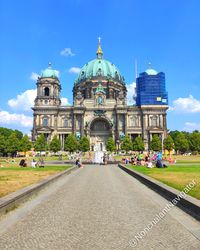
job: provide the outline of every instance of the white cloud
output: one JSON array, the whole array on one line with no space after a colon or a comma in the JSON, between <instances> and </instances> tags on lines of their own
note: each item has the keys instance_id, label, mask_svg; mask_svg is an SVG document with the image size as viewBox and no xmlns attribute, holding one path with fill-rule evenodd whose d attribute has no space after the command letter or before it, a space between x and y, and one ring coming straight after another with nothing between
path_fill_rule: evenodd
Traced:
<instances>
[{"instance_id":1,"label":"white cloud","mask_svg":"<svg viewBox=\"0 0 200 250\"><path fill-rule=\"evenodd\" d=\"M195 130L199 130L200 132L200 123L198 123L186 122L184 127L184 131L186 131L191 132Z\"/></svg>"},{"instance_id":2,"label":"white cloud","mask_svg":"<svg viewBox=\"0 0 200 250\"><path fill-rule=\"evenodd\" d=\"M65 57L70 56L75 56L74 52L73 54L71 48L65 48L59 53L63 56L67 56Z\"/></svg>"},{"instance_id":3,"label":"white cloud","mask_svg":"<svg viewBox=\"0 0 200 250\"><path fill-rule=\"evenodd\" d=\"M27 90L21 94L17 95L17 97L9 100L8 103L8 104L12 109L20 111L30 111L31 107L33 107L34 103L34 101L36 97L37 90L35 89L30 89L32 90Z\"/></svg>"},{"instance_id":4,"label":"white cloud","mask_svg":"<svg viewBox=\"0 0 200 250\"><path fill-rule=\"evenodd\" d=\"M77 73L79 73L81 69L78 67L72 67L69 69L69 73L79 74Z\"/></svg>"},{"instance_id":5,"label":"white cloud","mask_svg":"<svg viewBox=\"0 0 200 250\"><path fill-rule=\"evenodd\" d=\"M127 89L127 98L128 104L134 104L135 102L133 98L136 96L136 83L134 82L130 84L128 84L126 85Z\"/></svg>"},{"instance_id":6,"label":"white cloud","mask_svg":"<svg viewBox=\"0 0 200 250\"><path fill-rule=\"evenodd\" d=\"M173 106L168 110L178 111L176 112L183 113L195 113L200 112L200 100L195 99L192 95L188 95L190 96L185 98L180 97L177 99L173 101Z\"/></svg>"},{"instance_id":7,"label":"white cloud","mask_svg":"<svg viewBox=\"0 0 200 250\"><path fill-rule=\"evenodd\" d=\"M6 111L0 111L0 124L7 125L16 125L24 127L32 127L33 123L33 117L31 116L27 116L23 114L16 114L14 113L12 114Z\"/></svg>"},{"instance_id":8,"label":"white cloud","mask_svg":"<svg viewBox=\"0 0 200 250\"><path fill-rule=\"evenodd\" d=\"M65 106L70 104L69 103L69 102L67 98L61 98L61 105Z\"/></svg>"},{"instance_id":9,"label":"white cloud","mask_svg":"<svg viewBox=\"0 0 200 250\"><path fill-rule=\"evenodd\" d=\"M31 80L36 81L39 79L37 78L41 76L40 75L34 72L32 72L30 78Z\"/></svg>"}]
</instances>

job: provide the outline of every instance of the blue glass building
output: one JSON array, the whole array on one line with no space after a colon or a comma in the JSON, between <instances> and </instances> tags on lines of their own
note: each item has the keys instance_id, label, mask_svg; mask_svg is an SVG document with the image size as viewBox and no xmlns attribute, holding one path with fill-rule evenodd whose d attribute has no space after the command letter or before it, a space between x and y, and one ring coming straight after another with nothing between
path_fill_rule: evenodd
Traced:
<instances>
[{"instance_id":1,"label":"blue glass building","mask_svg":"<svg viewBox=\"0 0 200 250\"><path fill-rule=\"evenodd\" d=\"M151 68L151 64L149 64L149 68L144 72L140 74L136 81L136 104L137 106L146 105L168 105L168 93L166 92L165 83L165 74L162 72L159 73L155 70Z\"/></svg>"}]
</instances>

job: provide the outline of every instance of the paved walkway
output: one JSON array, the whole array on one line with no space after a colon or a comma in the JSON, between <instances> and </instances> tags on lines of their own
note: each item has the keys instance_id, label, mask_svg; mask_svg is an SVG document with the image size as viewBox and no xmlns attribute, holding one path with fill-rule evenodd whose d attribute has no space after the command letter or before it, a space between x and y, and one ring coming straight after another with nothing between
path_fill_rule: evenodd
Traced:
<instances>
[{"instance_id":1,"label":"paved walkway","mask_svg":"<svg viewBox=\"0 0 200 250\"><path fill-rule=\"evenodd\" d=\"M130 246L129 241L146 227L164 207L167 202L142 184L115 166L86 166L59 180L57 184L53 184L45 190L37 197L20 208L12 212L0 221L0 249L6 249L21 250L25 249L70 250L80 250L143 249L200 249L200 241L184 226L175 219L176 215L192 227L196 226L196 232L200 231L200 224L177 208L168 214L147 233L137 244L135 248Z\"/></svg>"}]
</instances>

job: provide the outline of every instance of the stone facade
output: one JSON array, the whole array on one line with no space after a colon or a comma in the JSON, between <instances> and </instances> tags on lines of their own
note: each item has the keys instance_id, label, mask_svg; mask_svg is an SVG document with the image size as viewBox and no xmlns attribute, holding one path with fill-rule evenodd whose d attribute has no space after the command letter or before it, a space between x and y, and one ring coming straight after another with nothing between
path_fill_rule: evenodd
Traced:
<instances>
[{"instance_id":1,"label":"stone facade","mask_svg":"<svg viewBox=\"0 0 200 250\"><path fill-rule=\"evenodd\" d=\"M89 137L92 151L101 150L105 150L105 146L107 138L112 136L119 148L121 139L127 134L134 140L136 136L140 135L143 139L145 143L145 149L148 150L150 141L153 134L158 134L162 140L166 137L167 131L166 112L168 105L144 105L142 106L128 105L126 100L127 90L122 76L116 71L114 76L109 72L103 73L99 67L93 75L87 70L87 63L85 71L81 71L73 89L73 106L62 106L60 99L61 86L57 76L52 74L53 70L49 66L47 74L43 74L37 81L37 95L33 109L34 113L34 120L32 133L34 141L42 132L46 137L49 142L55 134L57 134L64 149L64 139L72 132L78 137L85 135ZM101 55L97 53L97 59L99 64L104 63ZM105 72L106 70L103 64L102 68ZM90 77L84 75L90 73ZM108 65L108 69L112 66Z\"/></svg>"}]
</instances>

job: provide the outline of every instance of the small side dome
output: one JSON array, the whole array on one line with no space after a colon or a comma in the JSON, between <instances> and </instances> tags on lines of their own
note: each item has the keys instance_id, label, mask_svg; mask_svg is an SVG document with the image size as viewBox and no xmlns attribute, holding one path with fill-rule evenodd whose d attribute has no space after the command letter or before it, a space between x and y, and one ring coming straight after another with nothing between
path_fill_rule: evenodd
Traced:
<instances>
[{"instance_id":1,"label":"small side dome","mask_svg":"<svg viewBox=\"0 0 200 250\"><path fill-rule=\"evenodd\" d=\"M48 68L47 68L41 72L41 78L58 78L58 71L53 69L52 70L51 63L49 63L48 66Z\"/></svg>"},{"instance_id":2,"label":"small side dome","mask_svg":"<svg viewBox=\"0 0 200 250\"><path fill-rule=\"evenodd\" d=\"M149 75L156 75L159 73L157 71L153 69L151 63L149 63L148 66L148 68L145 72Z\"/></svg>"}]
</instances>

